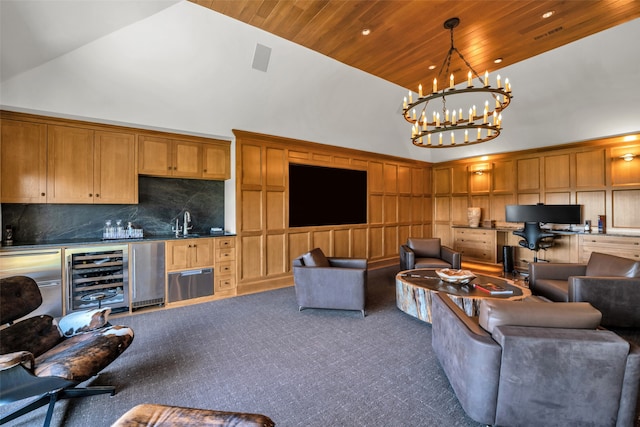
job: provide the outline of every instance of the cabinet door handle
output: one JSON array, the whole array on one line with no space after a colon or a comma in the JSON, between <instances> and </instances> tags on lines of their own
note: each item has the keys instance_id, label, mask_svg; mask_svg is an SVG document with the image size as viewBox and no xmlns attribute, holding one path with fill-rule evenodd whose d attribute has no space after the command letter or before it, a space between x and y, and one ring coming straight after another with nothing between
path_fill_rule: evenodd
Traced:
<instances>
[{"instance_id":1,"label":"cabinet door handle","mask_svg":"<svg viewBox=\"0 0 640 427\"><path fill-rule=\"evenodd\" d=\"M96 194L95 197L98 198L101 196L98 194Z\"/></svg>"},{"instance_id":2,"label":"cabinet door handle","mask_svg":"<svg viewBox=\"0 0 640 427\"><path fill-rule=\"evenodd\" d=\"M93 194L89 193L88 197L92 197L92 195Z\"/></svg>"},{"instance_id":3,"label":"cabinet door handle","mask_svg":"<svg viewBox=\"0 0 640 427\"><path fill-rule=\"evenodd\" d=\"M204 169L203 172L206 173L207 171L207 169Z\"/></svg>"},{"instance_id":4,"label":"cabinet door handle","mask_svg":"<svg viewBox=\"0 0 640 427\"><path fill-rule=\"evenodd\" d=\"M168 166L168 170L172 170L172 167L170 166Z\"/></svg>"},{"instance_id":5,"label":"cabinet door handle","mask_svg":"<svg viewBox=\"0 0 640 427\"><path fill-rule=\"evenodd\" d=\"M45 195L44 191L42 194L41 192L41 196L45 196Z\"/></svg>"}]
</instances>

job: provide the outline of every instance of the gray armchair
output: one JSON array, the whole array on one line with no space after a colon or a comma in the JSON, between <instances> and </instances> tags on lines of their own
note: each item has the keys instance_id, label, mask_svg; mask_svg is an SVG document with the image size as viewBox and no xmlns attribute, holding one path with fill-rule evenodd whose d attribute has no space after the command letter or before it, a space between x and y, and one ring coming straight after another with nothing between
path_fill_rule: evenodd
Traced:
<instances>
[{"instance_id":1,"label":"gray armchair","mask_svg":"<svg viewBox=\"0 0 640 427\"><path fill-rule=\"evenodd\" d=\"M640 378L640 347L626 341L612 332L597 328L600 313L587 303L520 302L486 299L481 302L479 318L469 318L447 295L435 294L433 301L432 345L438 360L465 412L475 421L490 425L519 426L530 425L561 426L604 425L633 427L634 423Z\"/></svg>"},{"instance_id":2,"label":"gray armchair","mask_svg":"<svg viewBox=\"0 0 640 427\"><path fill-rule=\"evenodd\" d=\"M418 268L438 269L444 268L461 269L461 254L446 246L441 246L441 238L413 238L409 237L405 245L400 245L400 264L401 270L406 270Z\"/></svg>"},{"instance_id":3,"label":"gray armchair","mask_svg":"<svg viewBox=\"0 0 640 427\"><path fill-rule=\"evenodd\" d=\"M603 313L602 324L611 327L640 327L640 261L620 257L593 251L587 264L563 263L530 263L529 268L529 286L533 294L544 297L551 301L588 302Z\"/></svg>"},{"instance_id":4,"label":"gray armchair","mask_svg":"<svg viewBox=\"0 0 640 427\"><path fill-rule=\"evenodd\" d=\"M304 308L315 308L353 310L360 310L365 317L367 273L367 259L326 257L318 247L311 251L293 260L293 272L297 302L300 310Z\"/></svg>"}]
</instances>

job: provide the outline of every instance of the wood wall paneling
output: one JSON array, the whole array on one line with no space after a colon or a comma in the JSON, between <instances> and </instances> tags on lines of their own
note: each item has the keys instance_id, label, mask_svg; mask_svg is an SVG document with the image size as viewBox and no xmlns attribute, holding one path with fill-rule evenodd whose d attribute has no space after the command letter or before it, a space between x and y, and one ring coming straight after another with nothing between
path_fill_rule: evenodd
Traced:
<instances>
[{"instance_id":1,"label":"wood wall paneling","mask_svg":"<svg viewBox=\"0 0 640 427\"><path fill-rule=\"evenodd\" d=\"M398 232L398 226L384 226L384 250L383 257L389 257L397 255L399 253Z\"/></svg>"},{"instance_id":2,"label":"wood wall paneling","mask_svg":"<svg viewBox=\"0 0 640 427\"><path fill-rule=\"evenodd\" d=\"M544 204L572 204L571 197L571 192L545 192L545 199Z\"/></svg>"},{"instance_id":3,"label":"wood wall paneling","mask_svg":"<svg viewBox=\"0 0 640 427\"><path fill-rule=\"evenodd\" d=\"M288 209L284 191L266 191L266 225L268 230L284 230L286 227L286 217Z\"/></svg>"},{"instance_id":4,"label":"wood wall paneling","mask_svg":"<svg viewBox=\"0 0 640 427\"><path fill-rule=\"evenodd\" d=\"M384 195L370 195L369 200L369 223L374 224L383 224L383 203Z\"/></svg>"},{"instance_id":5,"label":"wood wall paneling","mask_svg":"<svg viewBox=\"0 0 640 427\"><path fill-rule=\"evenodd\" d=\"M544 156L544 175L545 189L548 190L570 188L571 184L570 179L570 154L560 154L562 155Z\"/></svg>"},{"instance_id":6,"label":"wood wall paneling","mask_svg":"<svg viewBox=\"0 0 640 427\"><path fill-rule=\"evenodd\" d=\"M262 175L261 171L263 162L262 159L261 147L259 145L255 145L244 143L240 148L241 152L241 156L240 170L237 174L239 181L242 185L262 185Z\"/></svg>"},{"instance_id":7,"label":"wood wall paneling","mask_svg":"<svg viewBox=\"0 0 640 427\"><path fill-rule=\"evenodd\" d=\"M468 206L469 208L468 196L452 196L451 199L450 219L452 224L457 225L464 225L468 224L467 211Z\"/></svg>"},{"instance_id":8,"label":"wood wall paneling","mask_svg":"<svg viewBox=\"0 0 640 427\"><path fill-rule=\"evenodd\" d=\"M263 242L263 237L260 235L246 235L241 238L242 242L241 241L242 261L240 271L240 281L248 279L255 279L263 277L265 272L263 271L262 264L265 257L265 252Z\"/></svg>"},{"instance_id":9,"label":"wood wall paneling","mask_svg":"<svg viewBox=\"0 0 640 427\"><path fill-rule=\"evenodd\" d=\"M262 198L263 192L259 190L243 190L241 193L241 203L242 221L241 223L242 231L262 231Z\"/></svg>"},{"instance_id":10,"label":"wood wall paneling","mask_svg":"<svg viewBox=\"0 0 640 427\"><path fill-rule=\"evenodd\" d=\"M425 179L425 175L423 172L423 169L417 168L413 167L415 168L411 168L411 191L413 195L423 195L425 191L425 188L430 188L426 184ZM428 176L430 174L426 174Z\"/></svg>"},{"instance_id":11,"label":"wood wall paneling","mask_svg":"<svg viewBox=\"0 0 640 427\"><path fill-rule=\"evenodd\" d=\"M285 156L285 150L281 149L275 149L267 146L266 151L266 177L265 181L267 186L281 187L282 191L284 191L286 185L285 180L288 173L285 169L287 166Z\"/></svg>"},{"instance_id":12,"label":"wood wall paneling","mask_svg":"<svg viewBox=\"0 0 640 427\"><path fill-rule=\"evenodd\" d=\"M435 168L433 182L434 194L436 195L451 194L451 168Z\"/></svg>"},{"instance_id":13,"label":"wood wall paneling","mask_svg":"<svg viewBox=\"0 0 640 427\"><path fill-rule=\"evenodd\" d=\"M540 195L537 193L525 193L523 194L518 194L517 199L517 204L530 205L536 204L540 202Z\"/></svg>"},{"instance_id":14,"label":"wood wall paneling","mask_svg":"<svg viewBox=\"0 0 640 427\"><path fill-rule=\"evenodd\" d=\"M605 165L606 153L604 149L599 149L597 150L581 152L576 153L576 187L580 188L591 187L604 187L606 183L606 178L605 173L606 169Z\"/></svg>"},{"instance_id":15,"label":"wood wall paneling","mask_svg":"<svg viewBox=\"0 0 640 427\"><path fill-rule=\"evenodd\" d=\"M384 223L396 223L398 220L398 197L395 195L384 195Z\"/></svg>"},{"instance_id":16,"label":"wood wall paneling","mask_svg":"<svg viewBox=\"0 0 640 427\"><path fill-rule=\"evenodd\" d=\"M494 161L491 171L492 183L492 188L493 192L512 192L514 188L514 161L512 160Z\"/></svg>"},{"instance_id":17,"label":"wood wall paneling","mask_svg":"<svg viewBox=\"0 0 640 427\"><path fill-rule=\"evenodd\" d=\"M384 163L384 189L385 193L398 193L398 166L394 164Z\"/></svg>"},{"instance_id":18,"label":"wood wall paneling","mask_svg":"<svg viewBox=\"0 0 640 427\"><path fill-rule=\"evenodd\" d=\"M535 158L517 159L517 187L518 191L531 191L540 190L540 158Z\"/></svg>"},{"instance_id":19,"label":"wood wall paneling","mask_svg":"<svg viewBox=\"0 0 640 427\"><path fill-rule=\"evenodd\" d=\"M371 258L373 257L368 250L369 245L368 230L363 227L361 228L353 228L351 231L352 240L351 241L351 256L355 258Z\"/></svg>"},{"instance_id":20,"label":"wood wall paneling","mask_svg":"<svg viewBox=\"0 0 640 427\"><path fill-rule=\"evenodd\" d=\"M597 224L598 216L606 213L606 191L578 191L576 194L576 204L582 205L582 219L583 223L587 220L591 220L593 228L597 230Z\"/></svg>"},{"instance_id":21,"label":"wood wall paneling","mask_svg":"<svg viewBox=\"0 0 640 427\"><path fill-rule=\"evenodd\" d=\"M445 222L449 223L451 219L450 213L451 211L451 197L446 197L436 196L434 202L435 203L434 218L436 222Z\"/></svg>"},{"instance_id":22,"label":"wood wall paneling","mask_svg":"<svg viewBox=\"0 0 640 427\"><path fill-rule=\"evenodd\" d=\"M383 227L371 227L370 229L368 251L369 255L369 258L380 258L384 256L383 247L384 249Z\"/></svg>"},{"instance_id":23,"label":"wood wall paneling","mask_svg":"<svg viewBox=\"0 0 640 427\"><path fill-rule=\"evenodd\" d=\"M334 242L333 246L334 250L333 253L335 257L351 257L351 229L337 229L333 231L334 235Z\"/></svg>"},{"instance_id":24,"label":"wood wall paneling","mask_svg":"<svg viewBox=\"0 0 640 427\"><path fill-rule=\"evenodd\" d=\"M451 168L451 190L453 194L467 193L469 190L469 176L468 169L466 165L459 165Z\"/></svg>"},{"instance_id":25,"label":"wood wall paneling","mask_svg":"<svg viewBox=\"0 0 640 427\"><path fill-rule=\"evenodd\" d=\"M286 248L285 235L281 233L277 234L271 234L266 236L266 276L280 275L289 271L290 269L290 265L286 256Z\"/></svg>"},{"instance_id":26,"label":"wood wall paneling","mask_svg":"<svg viewBox=\"0 0 640 427\"><path fill-rule=\"evenodd\" d=\"M489 193L491 186L491 179L492 171L488 167L488 165L480 165L483 166L487 166L486 169L479 169L483 172L480 174L475 172L470 172L469 176L470 180L470 189L471 193Z\"/></svg>"},{"instance_id":27,"label":"wood wall paneling","mask_svg":"<svg viewBox=\"0 0 640 427\"><path fill-rule=\"evenodd\" d=\"M636 190L614 190L612 195L613 213L613 219L610 226L622 228L631 228L640 229L640 201L640 189ZM631 215L628 213L635 213Z\"/></svg>"},{"instance_id":28,"label":"wood wall paneling","mask_svg":"<svg viewBox=\"0 0 640 427\"><path fill-rule=\"evenodd\" d=\"M412 219L412 197L407 195L408 196L398 196L398 223L409 223Z\"/></svg>"},{"instance_id":29,"label":"wood wall paneling","mask_svg":"<svg viewBox=\"0 0 640 427\"><path fill-rule=\"evenodd\" d=\"M399 194L412 194L412 171L411 167L399 165L398 168L398 190L397 190Z\"/></svg>"},{"instance_id":30,"label":"wood wall paneling","mask_svg":"<svg viewBox=\"0 0 640 427\"><path fill-rule=\"evenodd\" d=\"M513 195L499 194L497 195L492 195L490 199L490 216L488 219L496 220L496 225L506 225L505 218L506 205L514 204L514 199Z\"/></svg>"},{"instance_id":31,"label":"wood wall paneling","mask_svg":"<svg viewBox=\"0 0 640 427\"><path fill-rule=\"evenodd\" d=\"M369 191L371 193L384 193L384 181L383 164L379 162L369 162L368 169Z\"/></svg>"}]
</instances>

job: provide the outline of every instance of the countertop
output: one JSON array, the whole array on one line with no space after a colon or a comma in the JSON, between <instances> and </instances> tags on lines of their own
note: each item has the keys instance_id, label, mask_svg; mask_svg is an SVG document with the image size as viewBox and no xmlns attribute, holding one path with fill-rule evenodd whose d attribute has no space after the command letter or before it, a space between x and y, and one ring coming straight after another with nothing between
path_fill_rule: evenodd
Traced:
<instances>
[{"instance_id":1,"label":"countertop","mask_svg":"<svg viewBox=\"0 0 640 427\"><path fill-rule=\"evenodd\" d=\"M235 233L222 232L213 234L193 234L186 237L177 237L173 234L168 235L152 236L136 239L112 239L106 240L98 237L92 238L68 239L47 240L35 242L15 241L10 245L6 245L4 242L0 248L0 252L6 252L16 250L39 249L44 249L54 247L69 247L85 245L125 245L131 243L140 243L156 241L168 241L190 239L226 237L231 236L236 236Z\"/></svg>"},{"instance_id":2,"label":"countertop","mask_svg":"<svg viewBox=\"0 0 640 427\"><path fill-rule=\"evenodd\" d=\"M585 232L581 230L553 229L542 228L543 231L554 233L560 235L572 235L601 236L628 237L639 238L640 234L622 233L609 233L589 232ZM472 227L460 224L461 225L453 225L452 228L462 228L476 230L490 230L502 232L510 232L522 230L522 227L506 227L502 226L494 227Z\"/></svg>"}]
</instances>

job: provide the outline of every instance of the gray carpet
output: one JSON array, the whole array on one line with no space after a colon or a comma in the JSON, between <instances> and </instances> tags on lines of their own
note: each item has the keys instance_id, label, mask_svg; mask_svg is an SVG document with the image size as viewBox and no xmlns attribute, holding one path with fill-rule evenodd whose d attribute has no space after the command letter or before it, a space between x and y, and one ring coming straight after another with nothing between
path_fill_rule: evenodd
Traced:
<instances>
[{"instance_id":1,"label":"gray carpet","mask_svg":"<svg viewBox=\"0 0 640 427\"><path fill-rule=\"evenodd\" d=\"M113 323L131 325L136 335L132 346L94 380L92 384L113 384L118 389L115 397L97 396L57 404L53 425L76 426L108 426L133 405L147 402L224 410L262 413L272 418L279 427L310 426L478 426L462 410L431 349L431 327L399 311L395 306L394 275L398 268L370 271L367 316L364 320L359 312L308 309L298 313L293 287L174 309L143 313L116 319ZM6 425L23 426L42 425L44 408Z\"/></svg>"}]
</instances>

